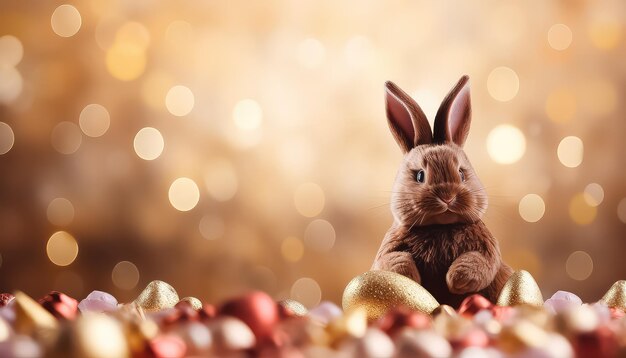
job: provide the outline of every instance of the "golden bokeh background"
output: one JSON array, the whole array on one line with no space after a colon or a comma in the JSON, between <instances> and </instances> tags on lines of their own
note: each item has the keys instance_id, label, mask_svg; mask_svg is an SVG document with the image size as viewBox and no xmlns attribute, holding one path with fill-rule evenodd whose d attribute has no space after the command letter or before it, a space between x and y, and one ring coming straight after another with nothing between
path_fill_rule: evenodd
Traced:
<instances>
[{"instance_id":1,"label":"golden bokeh background","mask_svg":"<svg viewBox=\"0 0 626 358\"><path fill-rule=\"evenodd\" d=\"M181 295L216 301L251 288L265 290L278 299L292 297L311 307L326 299L338 302L346 282L369 268L382 237L391 223L389 195L401 155L388 130L384 112L383 82L392 79L413 96L431 119L445 94L463 73L472 79L473 125L466 149L491 198L485 220L500 242L505 261L531 272L547 297L559 289L577 293L586 301L596 301L617 279L625 279L626 178L626 104L626 3L622 1L488 2L372 1L240 1L78 0L70 2L3 1L0 5L0 292L21 289L36 297L56 288L80 299L94 289L109 291L123 301L132 300L146 283L157 278L171 283Z\"/></svg>"}]
</instances>

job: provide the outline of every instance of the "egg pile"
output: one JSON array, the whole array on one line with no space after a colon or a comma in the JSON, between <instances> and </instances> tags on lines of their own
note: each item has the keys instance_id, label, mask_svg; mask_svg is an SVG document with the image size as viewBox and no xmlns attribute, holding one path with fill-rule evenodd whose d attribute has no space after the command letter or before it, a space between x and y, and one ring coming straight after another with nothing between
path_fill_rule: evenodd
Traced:
<instances>
[{"instance_id":1,"label":"egg pile","mask_svg":"<svg viewBox=\"0 0 626 358\"><path fill-rule=\"evenodd\" d=\"M546 301L539 301L532 276L524 272L516 273L507 283L496 305L480 295L468 296L458 309L443 305L435 306L436 301L416 284L401 281L399 286L394 275L384 272L370 272L356 278L345 288L343 309L328 300L309 310L295 300L275 301L264 292L254 291L214 306L193 297L179 298L175 288L162 281L152 281L132 303L120 303L107 292L94 291L80 302L62 293L54 291L37 301L22 292L0 294L0 357L194 357L458 357L463 358L536 357L555 358L578 357L626 357L626 281L617 281L602 299L595 303L585 304L573 293L559 291Z\"/></svg>"}]
</instances>

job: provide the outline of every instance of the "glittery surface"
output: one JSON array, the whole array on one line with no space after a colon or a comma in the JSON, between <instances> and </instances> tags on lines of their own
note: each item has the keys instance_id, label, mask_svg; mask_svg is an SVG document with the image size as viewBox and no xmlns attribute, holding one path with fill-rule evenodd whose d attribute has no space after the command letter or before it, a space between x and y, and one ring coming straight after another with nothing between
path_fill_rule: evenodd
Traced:
<instances>
[{"instance_id":1,"label":"glittery surface","mask_svg":"<svg viewBox=\"0 0 626 358\"><path fill-rule=\"evenodd\" d=\"M373 320L379 318L392 308L403 305L410 308L429 314L439 306L438 302L435 299L429 292L416 282L402 275L387 271L370 271L354 278L345 288L342 301L343 309L349 311L358 308L362 308L366 310L368 319Z\"/></svg>"},{"instance_id":2,"label":"glittery surface","mask_svg":"<svg viewBox=\"0 0 626 358\"><path fill-rule=\"evenodd\" d=\"M185 301L190 303L191 307L195 310L199 310L202 309L203 306L201 301L197 298L193 297L185 297L180 300L180 302L181 302Z\"/></svg>"},{"instance_id":3,"label":"glittery surface","mask_svg":"<svg viewBox=\"0 0 626 358\"><path fill-rule=\"evenodd\" d=\"M279 302L279 305L289 310L295 314L297 316L304 316L308 314L308 309L301 303L297 301L291 299L287 299Z\"/></svg>"},{"instance_id":4,"label":"glittery surface","mask_svg":"<svg viewBox=\"0 0 626 358\"><path fill-rule=\"evenodd\" d=\"M626 311L626 280L621 280L614 283L611 287L606 293L601 300L605 303L610 307L619 308L624 311Z\"/></svg>"},{"instance_id":5,"label":"glittery surface","mask_svg":"<svg viewBox=\"0 0 626 358\"><path fill-rule=\"evenodd\" d=\"M31 334L37 331L49 329L50 330L56 329L58 325L57 319L53 315L43 308L40 304L24 293L20 291L15 291L15 324L14 328L17 333L26 334Z\"/></svg>"},{"instance_id":6,"label":"glittery surface","mask_svg":"<svg viewBox=\"0 0 626 358\"><path fill-rule=\"evenodd\" d=\"M540 289L531 274L524 270L521 270L514 273L505 284L501 291L497 301L497 305L502 306L507 306L528 305L542 307L544 302Z\"/></svg>"},{"instance_id":7,"label":"glittery surface","mask_svg":"<svg viewBox=\"0 0 626 358\"><path fill-rule=\"evenodd\" d=\"M151 282L147 286L136 299L135 302L146 311L154 311L174 307L179 301L179 296L173 287L162 281L156 280Z\"/></svg>"}]
</instances>

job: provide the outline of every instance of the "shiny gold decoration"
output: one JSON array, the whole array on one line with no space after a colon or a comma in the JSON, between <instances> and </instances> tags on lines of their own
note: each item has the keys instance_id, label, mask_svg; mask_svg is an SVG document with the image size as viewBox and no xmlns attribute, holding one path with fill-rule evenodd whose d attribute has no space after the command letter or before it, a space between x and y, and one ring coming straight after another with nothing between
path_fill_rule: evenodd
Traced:
<instances>
[{"instance_id":1,"label":"shiny gold decoration","mask_svg":"<svg viewBox=\"0 0 626 358\"><path fill-rule=\"evenodd\" d=\"M508 353L517 352L530 347L535 348L544 346L549 337L548 333L543 329L536 325L526 320L520 320L511 325L503 327L498 342L499 348Z\"/></svg>"},{"instance_id":2,"label":"shiny gold decoration","mask_svg":"<svg viewBox=\"0 0 626 358\"><path fill-rule=\"evenodd\" d=\"M326 328L327 338L330 345L336 346L342 341L349 338L359 338L364 336L368 326L368 311L362 307L358 307L345 312L345 314L330 322Z\"/></svg>"},{"instance_id":3,"label":"shiny gold decoration","mask_svg":"<svg viewBox=\"0 0 626 358\"><path fill-rule=\"evenodd\" d=\"M73 344L73 357L92 358L98 358L117 357L122 358L130 356L128 344L120 323L112 318L104 314L89 313L84 315L78 319L74 327L72 340Z\"/></svg>"},{"instance_id":4,"label":"shiny gold decoration","mask_svg":"<svg viewBox=\"0 0 626 358\"><path fill-rule=\"evenodd\" d=\"M289 310L295 314L297 316L304 316L308 314L308 309L301 303L295 300L290 299L286 299L279 302L279 305Z\"/></svg>"},{"instance_id":5,"label":"shiny gold decoration","mask_svg":"<svg viewBox=\"0 0 626 358\"><path fill-rule=\"evenodd\" d=\"M614 307L619 308L624 311L626 311L626 280L620 280L615 282L602 298L601 300L605 303L610 307Z\"/></svg>"},{"instance_id":6,"label":"shiny gold decoration","mask_svg":"<svg viewBox=\"0 0 626 358\"><path fill-rule=\"evenodd\" d=\"M497 305L504 306L530 305L539 307L543 306L544 301L540 289L531 274L524 270L520 270L513 273L502 289L497 301Z\"/></svg>"},{"instance_id":7,"label":"shiny gold decoration","mask_svg":"<svg viewBox=\"0 0 626 358\"><path fill-rule=\"evenodd\" d=\"M174 307L179 300L179 296L173 287L162 281L157 280L150 282L137 298L134 302L146 311L156 311Z\"/></svg>"},{"instance_id":8,"label":"shiny gold decoration","mask_svg":"<svg viewBox=\"0 0 626 358\"><path fill-rule=\"evenodd\" d=\"M58 322L56 318L33 299L21 291L14 292L15 316L14 330L18 333L23 334L47 335L52 331L58 328Z\"/></svg>"},{"instance_id":9,"label":"shiny gold decoration","mask_svg":"<svg viewBox=\"0 0 626 358\"><path fill-rule=\"evenodd\" d=\"M364 308L370 321L377 319L386 313L390 309L403 305L409 308L429 314L433 312L439 305L435 299L429 292L416 282L402 275L387 271L368 271L356 277L349 282L344 291L343 296L342 303L344 311L349 311L358 308Z\"/></svg>"},{"instance_id":10,"label":"shiny gold decoration","mask_svg":"<svg viewBox=\"0 0 626 358\"><path fill-rule=\"evenodd\" d=\"M434 310L431 313L433 317L436 317L440 315L444 315L450 317L456 316L458 315L455 309L452 307L448 305L444 304L442 304Z\"/></svg>"},{"instance_id":11,"label":"shiny gold decoration","mask_svg":"<svg viewBox=\"0 0 626 358\"><path fill-rule=\"evenodd\" d=\"M194 297L185 297L181 299L180 302L188 302L194 310L198 310L202 309L202 302L198 299Z\"/></svg>"}]
</instances>

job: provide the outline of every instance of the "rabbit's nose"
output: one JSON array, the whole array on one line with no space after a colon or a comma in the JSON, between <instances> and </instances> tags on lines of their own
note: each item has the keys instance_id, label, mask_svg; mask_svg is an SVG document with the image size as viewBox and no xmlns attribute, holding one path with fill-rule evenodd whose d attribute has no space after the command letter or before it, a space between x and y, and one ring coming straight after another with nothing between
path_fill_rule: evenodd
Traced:
<instances>
[{"instance_id":1,"label":"rabbit's nose","mask_svg":"<svg viewBox=\"0 0 626 358\"><path fill-rule=\"evenodd\" d=\"M440 196L440 199L446 203L446 204L450 204L456 197L456 195L450 194L445 194Z\"/></svg>"}]
</instances>

